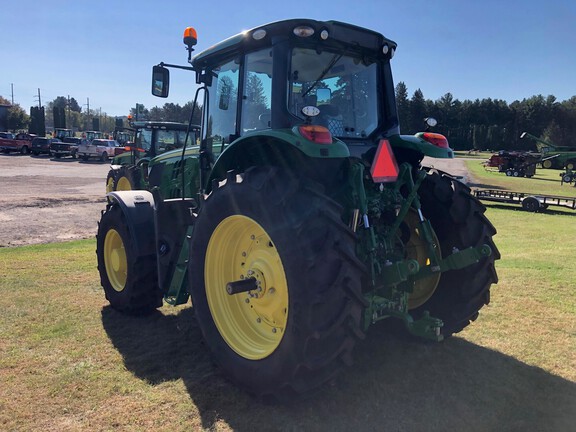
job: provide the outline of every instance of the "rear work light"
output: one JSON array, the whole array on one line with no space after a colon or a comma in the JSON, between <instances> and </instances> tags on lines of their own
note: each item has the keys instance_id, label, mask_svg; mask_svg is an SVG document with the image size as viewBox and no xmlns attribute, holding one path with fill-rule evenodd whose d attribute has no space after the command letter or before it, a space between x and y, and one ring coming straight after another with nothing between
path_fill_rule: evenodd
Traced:
<instances>
[{"instance_id":1,"label":"rear work light","mask_svg":"<svg viewBox=\"0 0 576 432\"><path fill-rule=\"evenodd\" d=\"M332 144L332 136L330 132L326 127L317 125L302 125L298 127L299 132L304 138L317 144Z\"/></svg>"},{"instance_id":2,"label":"rear work light","mask_svg":"<svg viewBox=\"0 0 576 432\"><path fill-rule=\"evenodd\" d=\"M396 181L399 173L397 162L393 153L392 149L388 140L381 139L371 167L371 175L374 182L379 183Z\"/></svg>"},{"instance_id":3,"label":"rear work light","mask_svg":"<svg viewBox=\"0 0 576 432\"><path fill-rule=\"evenodd\" d=\"M293 33L297 36L302 37L309 37L313 35L315 31L312 27L306 26L298 26L293 29Z\"/></svg>"},{"instance_id":4,"label":"rear work light","mask_svg":"<svg viewBox=\"0 0 576 432\"><path fill-rule=\"evenodd\" d=\"M428 132L424 132L421 137L426 141L440 148L449 148L448 141L445 136L441 134Z\"/></svg>"}]
</instances>

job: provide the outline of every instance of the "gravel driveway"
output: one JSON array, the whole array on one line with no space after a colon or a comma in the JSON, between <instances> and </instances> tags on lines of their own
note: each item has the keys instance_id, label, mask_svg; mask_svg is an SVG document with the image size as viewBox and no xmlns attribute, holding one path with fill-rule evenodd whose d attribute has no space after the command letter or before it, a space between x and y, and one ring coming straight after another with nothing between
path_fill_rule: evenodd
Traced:
<instances>
[{"instance_id":1,"label":"gravel driveway","mask_svg":"<svg viewBox=\"0 0 576 432\"><path fill-rule=\"evenodd\" d=\"M0 154L0 247L6 247L62 241L95 237L101 211L106 207L105 190L105 181L110 164L97 162L84 162L69 158L53 159L46 156L33 157L16 154ZM448 160L426 158L422 164L447 171L468 181L468 174L463 160L459 159Z\"/></svg>"},{"instance_id":2,"label":"gravel driveway","mask_svg":"<svg viewBox=\"0 0 576 432\"><path fill-rule=\"evenodd\" d=\"M97 162L82 162L70 158L52 159L46 156L28 156L16 154L0 154L0 247L15 246L88 238L95 236L100 213L105 207L105 181L109 168L109 164Z\"/></svg>"}]
</instances>

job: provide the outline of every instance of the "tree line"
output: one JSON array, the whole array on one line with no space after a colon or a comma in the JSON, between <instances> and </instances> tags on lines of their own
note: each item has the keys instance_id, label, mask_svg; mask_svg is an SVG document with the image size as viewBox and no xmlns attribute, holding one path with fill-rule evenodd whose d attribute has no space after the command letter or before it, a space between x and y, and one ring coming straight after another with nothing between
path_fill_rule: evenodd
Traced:
<instances>
[{"instance_id":1,"label":"tree line","mask_svg":"<svg viewBox=\"0 0 576 432\"><path fill-rule=\"evenodd\" d=\"M193 102L191 101L182 106L178 104L170 103L166 103L161 107L156 106L149 109L142 104L138 104L130 110L130 114L134 120L166 121L184 123L188 123L194 106ZM201 121L201 107L196 103L192 124L196 125L200 125Z\"/></svg>"},{"instance_id":2,"label":"tree line","mask_svg":"<svg viewBox=\"0 0 576 432\"><path fill-rule=\"evenodd\" d=\"M459 101L450 92L435 101L425 98L422 91L418 88L409 99L407 87L404 82L399 82L395 89L401 132L405 134L412 134L423 130L425 117L435 117L438 121L438 126L433 130L446 136L452 148L458 150L536 150L534 141L520 138L522 133L526 132L559 146L576 147L576 95L565 101L559 102L553 94L546 97L539 95L510 103L503 100L491 98Z\"/></svg>"},{"instance_id":3,"label":"tree line","mask_svg":"<svg viewBox=\"0 0 576 432\"><path fill-rule=\"evenodd\" d=\"M98 118L98 130L105 132L112 132L116 126L116 119L121 118L127 128L127 116L114 117L100 110L84 109L74 97L59 96L45 104L43 108L45 128L49 130L54 128L54 108L60 108L64 110L66 128L81 131L93 130L94 126L93 118ZM188 122L192 110L193 102L189 102L182 106L172 103L167 103L160 107L146 108L139 103L129 111L133 119L159 121ZM31 116L18 104L11 104L9 100L0 95L0 105L10 106L5 126L9 130L14 132L27 130L31 124ZM193 124L200 124L201 114L200 106L196 105Z\"/></svg>"},{"instance_id":4,"label":"tree line","mask_svg":"<svg viewBox=\"0 0 576 432\"><path fill-rule=\"evenodd\" d=\"M535 150L534 141L519 138L523 131L560 146L576 147L576 95L560 103L553 94L546 97L539 95L510 103L503 100L490 98L459 101L450 92L435 101L425 98L422 91L418 89L409 97L407 87L404 82L399 82L395 89L400 126L402 134L412 134L423 130L425 117L435 117L438 121L438 126L433 131L443 134L447 137L452 148L458 150ZM100 121L100 130L111 132L115 126L115 117L97 111L85 112L74 98L60 96L46 104L46 127L53 127L53 107L65 108L68 128L79 130L92 130L92 118L97 115ZM130 111L132 118L142 120L188 122L193 108L193 101L182 105L167 102L161 107L156 106L149 109L137 103ZM30 122L30 116L16 103L8 111L8 130L26 130ZM193 124L201 124L201 106L195 105ZM0 96L0 104L11 105L8 100Z\"/></svg>"}]
</instances>

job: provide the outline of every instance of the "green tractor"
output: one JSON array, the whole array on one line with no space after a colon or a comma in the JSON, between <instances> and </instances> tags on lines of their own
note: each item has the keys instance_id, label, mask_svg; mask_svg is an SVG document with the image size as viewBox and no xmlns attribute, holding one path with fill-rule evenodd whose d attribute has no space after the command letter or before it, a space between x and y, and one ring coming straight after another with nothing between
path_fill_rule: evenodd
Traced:
<instances>
[{"instance_id":1,"label":"green tractor","mask_svg":"<svg viewBox=\"0 0 576 432\"><path fill-rule=\"evenodd\" d=\"M565 169L572 170L576 169L576 147L558 146L535 136L527 132L523 132L520 137L522 139L529 138L535 141L538 150L541 154L541 164L543 168L550 169Z\"/></svg>"},{"instance_id":2,"label":"green tractor","mask_svg":"<svg viewBox=\"0 0 576 432\"><path fill-rule=\"evenodd\" d=\"M153 121L130 121L130 131L118 132L135 138L124 147L126 151L115 156L112 162L106 181L106 192L144 189L148 189L148 164L151 159L161 154L182 148L185 142L188 125L184 123ZM191 141L196 139L200 127L192 127ZM177 151L173 153L178 157L181 154Z\"/></svg>"},{"instance_id":3,"label":"green tractor","mask_svg":"<svg viewBox=\"0 0 576 432\"><path fill-rule=\"evenodd\" d=\"M169 68L192 69L199 86L194 103L203 95L200 143L193 142L177 155L173 152L150 159L148 166L149 190L111 192L96 235L98 268L105 294L112 307L126 314L147 314L164 304L177 305L192 301L195 317L213 357L232 382L261 399L287 400L312 394L351 363L353 349L375 323L390 317L400 319L411 334L437 342L462 330L478 317L480 308L489 303L491 284L498 282L494 263L500 256L493 240L496 230L485 216L485 208L464 184L448 174L421 166L422 157L453 158L445 136L425 131L412 136L400 135L390 63L397 44L376 32L341 22L294 19L267 24L236 35L194 56L196 33L191 27L184 32L190 66L159 64L153 68L152 93L166 98L169 85Z\"/></svg>"}]
</instances>

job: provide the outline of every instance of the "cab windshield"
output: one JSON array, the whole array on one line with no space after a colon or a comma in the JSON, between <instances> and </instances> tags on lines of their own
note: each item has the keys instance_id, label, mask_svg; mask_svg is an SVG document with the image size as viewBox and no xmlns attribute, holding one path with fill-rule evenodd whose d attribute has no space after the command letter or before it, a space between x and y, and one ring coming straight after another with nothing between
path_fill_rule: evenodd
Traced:
<instances>
[{"instance_id":1,"label":"cab windshield","mask_svg":"<svg viewBox=\"0 0 576 432\"><path fill-rule=\"evenodd\" d=\"M290 75L289 110L292 114L304 120L305 118L301 111L304 106L313 106L319 108L320 114L312 119L312 124L319 124L327 127L334 136L345 138L363 138L371 134L378 127L377 76L377 64L358 57L340 53L326 51L319 53L315 49L299 48L294 48L292 54L291 71Z\"/></svg>"},{"instance_id":2,"label":"cab windshield","mask_svg":"<svg viewBox=\"0 0 576 432\"><path fill-rule=\"evenodd\" d=\"M155 149L156 153L160 153L182 147L184 144L186 136L186 131L157 129L140 129L137 134L137 140L138 146L146 151L150 151L153 140L153 135L155 132Z\"/></svg>"}]
</instances>

